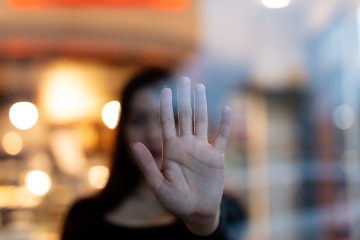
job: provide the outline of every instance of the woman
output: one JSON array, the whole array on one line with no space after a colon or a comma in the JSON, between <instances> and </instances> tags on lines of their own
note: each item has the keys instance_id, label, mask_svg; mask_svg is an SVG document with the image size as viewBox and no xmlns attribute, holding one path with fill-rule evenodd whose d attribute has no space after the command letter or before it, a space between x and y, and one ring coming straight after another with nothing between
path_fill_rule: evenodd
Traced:
<instances>
[{"instance_id":1,"label":"woman","mask_svg":"<svg viewBox=\"0 0 360 240\"><path fill-rule=\"evenodd\" d=\"M70 210L66 220L62 240L77 239L227 239L226 223L228 219L220 209L220 204L222 200L224 180L224 151L230 128L230 107L224 107L222 111L219 131L214 144L209 144L207 140L207 105L204 85L198 83L194 88L194 129L192 118L190 83L189 78L182 78L177 82L178 122L174 118L172 90L168 87L161 89L159 105L159 91L164 84L171 84L171 73L165 69L148 68L134 76L125 89L122 96L122 110L109 181L103 190L96 196L77 202ZM178 125L179 131L175 131Z\"/></svg>"}]
</instances>

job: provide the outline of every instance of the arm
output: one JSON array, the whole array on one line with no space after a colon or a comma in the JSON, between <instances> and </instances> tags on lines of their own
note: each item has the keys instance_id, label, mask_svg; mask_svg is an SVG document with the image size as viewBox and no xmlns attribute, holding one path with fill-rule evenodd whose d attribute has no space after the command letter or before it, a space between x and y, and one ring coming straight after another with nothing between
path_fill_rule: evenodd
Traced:
<instances>
[{"instance_id":1,"label":"arm","mask_svg":"<svg viewBox=\"0 0 360 240\"><path fill-rule=\"evenodd\" d=\"M149 150L141 143L132 144L131 150L153 192L164 208L181 218L189 230L195 234L203 236L208 235L215 231L219 224L220 206L224 185L224 152L230 129L231 109L225 106L222 111L220 124L218 133L214 143L210 144L207 138L207 127L208 127L206 94L204 85L200 84L195 86L195 109L194 132L192 125L192 117L190 87L190 79L183 78L179 81L178 88L179 131L177 135L173 114L171 90L167 88L163 89L160 96L160 119L162 128L163 144L163 157L160 170L157 166Z\"/></svg>"}]
</instances>

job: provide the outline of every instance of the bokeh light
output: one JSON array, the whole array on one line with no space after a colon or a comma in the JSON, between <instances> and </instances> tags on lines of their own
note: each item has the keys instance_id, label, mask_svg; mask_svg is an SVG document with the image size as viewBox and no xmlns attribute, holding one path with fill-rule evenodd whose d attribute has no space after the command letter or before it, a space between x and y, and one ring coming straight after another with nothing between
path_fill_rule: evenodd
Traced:
<instances>
[{"instance_id":1,"label":"bokeh light","mask_svg":"<svg viewBox=\"0 0 360 240\"><path fill-rule=\"evenodd\" d=\"M42 82L39 92L39 104L40 108L43 112L44 119L51 123L60 124L67 124L75 122L92 120L96 121L100 120L99 116L105 96L105 87L100 83L103 78L104 80L105 68L99 65L62 59L64 60L58 60L52 62L43 73L41 82Z\"/></svg>"},{"instance_id":2,"label":"bokeh light","mask_svg":"<svg viewBox=\"0 0 360 240\"><path fill-rule=\"evenodd\" d=\"M358 173L360 169L360 160L359 155L356 151L349 149L350 150L346 150L342 155L340 159L340 165L345 173L349 174L354 173Z\"/></svg>"},{"instance_id":3,"label":"bokeh light","mask_svg":"<svg viewBox=\"0 0 360 240\"><path fill-rule=\"evenodd\" d=\"M30 155L27 159L27 166L31 169L35 169L50 173L52 170L52 161L50 158L49 154L44 151L37 151Z\"/></svg>"},{"instance_id":4,"label":"bokeh light","mask_svg":"<svg viewBox=\"0 0 360 240\"><path fill-rule=\"evenodd\" d=\"M12 124L17 128L21 130L25 130L29 129L35 125L37 121L38 117L38 111L35 105L29 102L19 102L12 105L12 106L9 111L9 117Z\"/></svg>"},{"instance_id":5,"label":"bokeh light","mask_svg":"<svg viewBox=\"0 0 360 240\"><path fill-rule=\"evenodd\" d=\"M24 186L3 185L1 186L0 187L0 208L34 208L38 206L41 202L41 199L33 194Z\"/></svg>"},{"instance_id":6,"label":"bokeh light","mask_svg":"<svg viewBox=\"0 0 360 240\"><path fill-rule=\"evenodd\" d=\"M47 113L54 118L63 120L83 118L88 114L90 103L94 102L92 100L91 94L88 90L88 86L82 83L84 78L83 74L79 71L71 70L60 70L52 72L46 85L47 89L46 102L45 101Z\"/></svg>"},{"instance_id":7,"label":"bokeh light","mask_svg":"<svg viewBox=\"0 0 360 240\"><path fill-rule=\"evenodd\" d=\"M290 4L290 0L261 0L262 3L265 7L273 9L282 8L286 7Z\"/></svg>"},{"instance_id":8,"label":"bokeh light","mask_svg":"<svg viewBox=\"0 0 360 240\"><path fill-rule=\"evenodd\" d=\"M29 191L35 195L42 196L44 195L50 190L51 186L51 180L48 174L42 171L38 170L33 170L29 172L28 172L25 178L25 184Z\"/></svg>"},{"instance_id":9,"label":"bokeh light","mask_svg":"<svg viewBox=\"0 0 360 240\"><path fill-rule=\"evenodd\" d=\"M353 109L348 105L344 104L335 108L334 112L333 113L333 121L336 127L340 129L345 130L351 128L355 122L356 118L356 115Z\"/></svg>"},{"instance_id":10,"label":"bokeh light","mask_svg":"<svg viewBox=\"0 0 360 240\"><path fill-rule=\"evenodd\" d=\"M109 175L109 169L105 166L94 166L90 168L88 172L88 180L91 186L95 187L93 188L101 189L104 187L107 182Z\"/></svg>"},{"instance_id":11,"label":"bokeh light","mask_svg":"<svg viewBox=\"0 0 360 240\"><path fill-rule=\"evenodd\" d=\"M9 132L5 134L2 139L2 144L4 151L8 154L12 155L16 155L21 152L21 151L23 147L23 141L21 137L18 133L13 132Z\"/></svg>"},{"instance_id":12,"label":"bokeh light","mask_svg":"<svg viewBox=\"0 0 360 240\"><path fill-rule=\"evenodd\" d=\"M107 103L106 103L102 109L102 119L104 123L108 128L113 129L117 126L119 119L119 115L121 107L120 102L116 101L111 101Z\"/></svg>"}]
</instances>

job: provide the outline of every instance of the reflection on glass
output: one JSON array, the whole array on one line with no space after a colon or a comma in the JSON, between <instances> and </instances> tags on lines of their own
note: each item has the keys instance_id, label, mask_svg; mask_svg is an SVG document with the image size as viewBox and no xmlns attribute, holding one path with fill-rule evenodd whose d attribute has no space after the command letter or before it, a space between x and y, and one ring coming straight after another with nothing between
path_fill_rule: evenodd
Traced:
<instances>
[{"instance_id":1,"label":"reflection on glass","mask_svg":"<svg viewBox=\"0 0 360 240\"><path fill-rule=\"evenodd\" d=\"M274 9L277 8L282 8L286 7L290 4L290 0L261 0L262 3L265 7Z\"/></svg>"},{"instance_id":2,"label":"reflection on glass","mask_svg":"<svg viewBox=\"0 0 360 240\"><path fill-rule=\"evenodd\" d=\"M344 172L348 174L355 173L357 173L360 169L360 164L359 155L356 151L352 150L346 150L342 155L340 159L340 165L343 169Z\"/></svg>"}]
</instances>

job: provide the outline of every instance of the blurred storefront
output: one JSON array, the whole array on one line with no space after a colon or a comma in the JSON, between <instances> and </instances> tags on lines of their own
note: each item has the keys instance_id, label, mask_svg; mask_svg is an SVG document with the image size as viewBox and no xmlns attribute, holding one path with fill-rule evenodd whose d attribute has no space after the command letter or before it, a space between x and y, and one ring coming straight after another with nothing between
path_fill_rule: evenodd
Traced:
<instances>
[{"instance_id":1,"label":"blurred storefront","mask_svg":"<svg viewBox=\"0 0 360 240\"><path fill-rule=\"evenodd\" d=\"M0 239L58 240L63 219L70 204L77 199L95 192L103 187L107 179L113 139L121 103L117 102L119 92L131 74L143 66L152 65L173 68L177 75L187 75L196 82L204 82L208 89L209 115L212 120L209 131L213 133L220 105L227 104L233 108L233 124L226 156L226 191L237 199L248 210L249 220L243 239L255 240L348 239L359 239L360 212L358 204L360 200L359 181L360 166L359 131L359 30L358 3L354 0L316 0L268 1L252 0L220 2L216 1L159 0L143 1L108 0L104 1L56 0L0 0ZM271 5L275 2L283 2L285 6Z\"/></svg>"}]
</instances>

